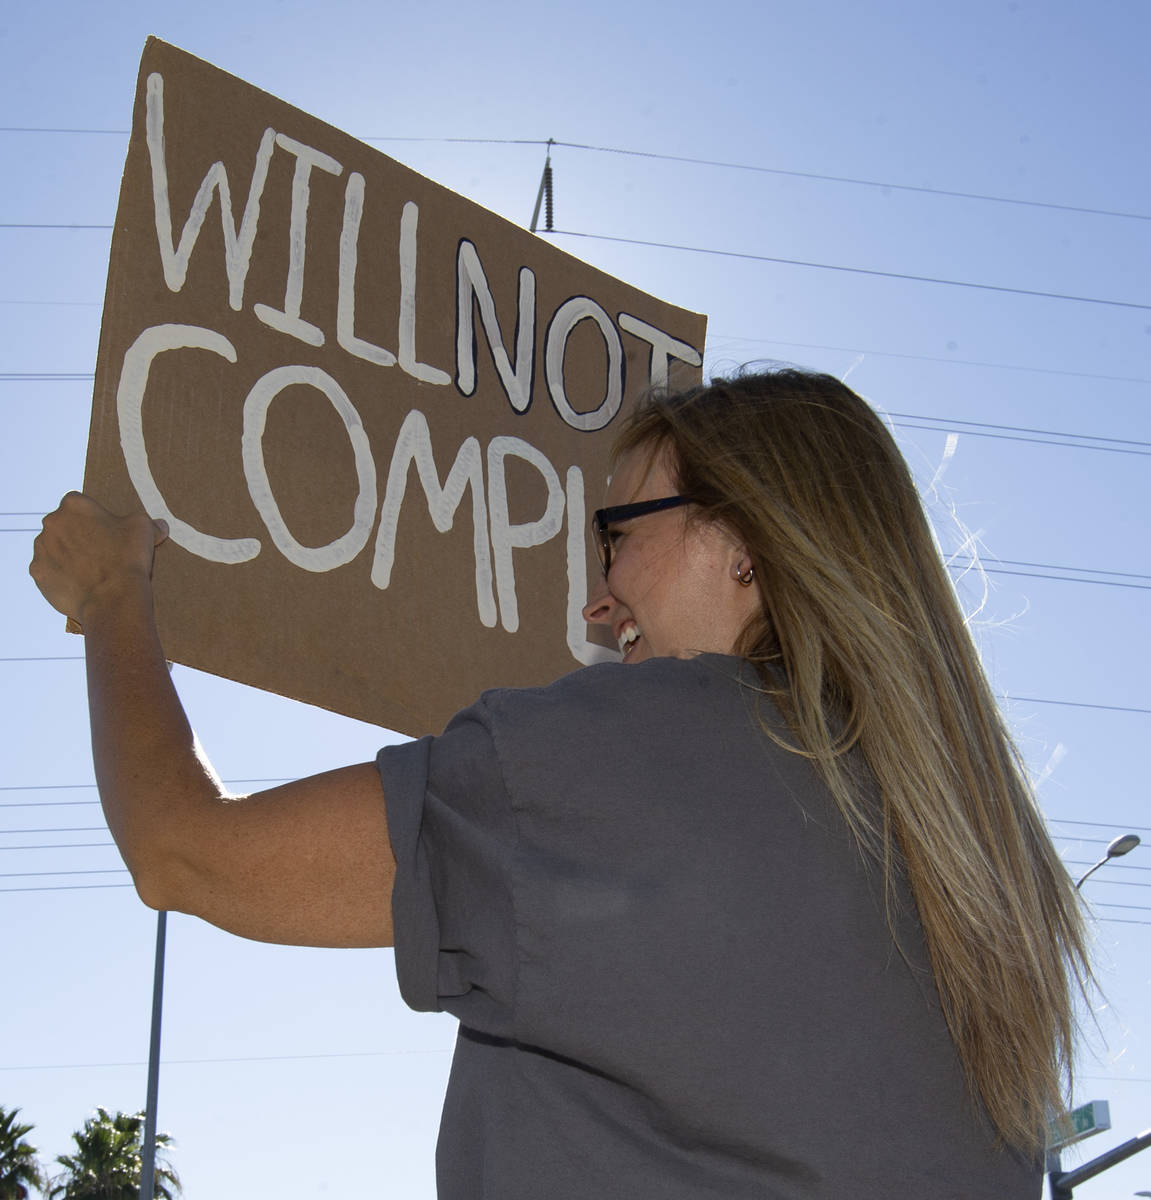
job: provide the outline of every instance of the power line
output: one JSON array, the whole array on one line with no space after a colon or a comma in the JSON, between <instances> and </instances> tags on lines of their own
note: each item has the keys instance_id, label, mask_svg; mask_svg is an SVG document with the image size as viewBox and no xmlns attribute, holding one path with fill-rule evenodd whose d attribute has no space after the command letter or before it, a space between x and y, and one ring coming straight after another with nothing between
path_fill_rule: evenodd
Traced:
<instances>
[{"instance_id":1,"label":"power line","mask_svg":"<svg viewBox=\"0 0 1151 1200\"><path fill-rule=\"evenodd\" d=\"M983 572L1088 584L1146 590L1151 590L1151 574L1096 568L1084 568L1058 564L1036 563L1023 560L1009 560L997 558L990 561L967 555L949 556L945 564L949 569L966 570L976 567ZM0 533L38 533L38 527L0 527ZM21 517L45 517L45 513L0 513L0 519L11 519ZM1085 575L1108 575L1117 579L1078 578ZM1141 580L1145 583L1125 582L1127 580ZM1072 573L1054 575L1045 572ZM1026 570L1012 570L1015 566Z\"/></svg>"},{"instance_id":2,"label":"power line","mask_svg":"<svg viewBox=\"0 0 1151 1200\"><path fill-rule=\"evenodd\" d=\"M1138 1083L1142 1084L1151 1083L1151 1077L1115 1076L1096 1076L1082 1075L1077 1073L1075 1077L1077 1080L1113 1083Z\"/></svg>"},{"instance_id":3,"label":"power line","mask_svg":"<svg viewBox=\"0 0 1151 1200\"><path fill-rule=\"evenodd\" d=\"M904 184L774 168L755 165L642 151L555 141L555 146L598 152L640 157L720 168L755 172L889 190L893 190L986 202L1045 208L1076 213L1140 220L1151 220L1151 215L1015 198Z\"/></svg>"},{"instance_id":4,"label":"power line","mask_svg":"<svg viewBox=\"0 0 1151 1200\"><path fill-rule=\"evenodd\" d=\"M981 566L982 572L986 574L1001 574L1019 577L1105 586L1142 590L1151 590L1151 584L1126 583L1118 581L1082 578L1066 575L1058 575L1028 571L1022 571L992 566ZM957 569L966 570L967 567L949 564Z\"/></svg>"},{"instance_id":5,"label":"power line","mask_svg":"<svg viewBox=\"0 0 1151 1200\"><path fill-rule=\"evenodd\" d=\"M107 830L107 825L93 827L61 827L0 830L0 834L47 834L63 832L103 832Z\"/></svg>"},{"instance_id":6,"label":"power line","mask_svg":"<svg viewBox=\"0 0 1151 1200\"><path fill-rule=\"evenodd\" d=\"M101 802L95 800L14 802L0 802L0 808L25 808L79 806L95 806ZM8 791L21 792L28 791L97 789L98 785L94 782L89 784L29 785L0 785L0 792ZM220 781L228 786L254 784L281 784L293 782L294 777L270 777L246 779L227 779Z\"/></svg>"},{"instance_id":7,"label":"power line","mask_svg":"<svg viewBox=\"0 0 1151 1200\"><path fill-rule=\"evenodd\" d=\"M1151 220L1150 214L978 193L796 170L693 156L674 155L657 152L545 139L482 138L472 137L425 137L386 135L359 135L357 139L365 142L537 146L555 146L595 153L632 157L826 182L877 189L1018 206L1042 208L1079 214L1103 216L1124 219ZM129 130L39 127L0 127L0 133L131 136Z\"/></svg>"},{"instance_id":8,"label":"power line","mask_svg":"<svg viewBox=\"0 0 1151 1200\"><path fill-rule=\"evenodd\" d=\"M1059 293L989 284L830 264L772 256L652 241L648 240L567 230L552 230L555 235L723 257L834 271L906 281L975 289L1007 294L1151 311L1151 304Z\"/></svg>"},{"instance_id":9,"label":"power line","mask_svg":"<svg viewBox=\"0 0 1151 1200\"><path fill-rule=\"evenodd\" d=\"M0 851L7 850L17 851L24 850L50 850L84 848L106 848L116 846L113 841L93 843L59 843L23 846L0 846Z\"/></svg>"},{"instance_id":10,"label":"power line","mask_svg":"<svg viewBox=\"0 0 1151 1200\"><path fill-rule=\"evenodd\" d=\"M717 333L711 334L708 354L717 353L719 348L715 344L716 339L723 338L730 342L782 346L805 349L825 350L860 355L918 361L943 363L951 365L1044 374L1074 378L1141 384L1151 383L1151 378L1122 376L1096 373L1071 371L1055 368L962 359L933 355L921 355L862 348L845 347L826 344L801 343Z\"/></svg>"},{"instance_id":11,"label":"power line","mask_svg":"<svg viewBox=\"0 0 1151 1200\"><path fill-rule=\"evenodd\" d=\"M1125 823L1092 821L1054 817L1048 817L1049 821L1064 824L1092 826L1117 829L1121 826L1124 831L1135 831L1151 833L1151 827L1144 827Z\"/></svg>"},{"instance_id":12,"label":"power line","mask_svg":"<svg viewBox=\"0 0 1151 1200\"><path fill-rule=\"evenodd\" d=\"M275 1055L174 1059L162 1058L164 1066L296 1061L402 1056L411 1055L438 1055L451 1053L450 1047L442 1049L397 1049L377 1051L321 1053L311 1054ZM131 1068L146 1066L145 1061L127 1061L125 1062L52 1064L9 1066L0 1066L0 1071L20 1071Z\"/></svg>"},{"instance_id":13,"label":"power line","mask_svg":"<svg viewBox=\"0 0 1151 1200\"><path fill-rule=\"evenodd\" d=\"M121 130L86 128L32 127L0 127L0 133L29 133L103 135L130 136L130 130Z\"/></svg>"},{"instance_id":14,"label":"power line","mask_svg":"<svg viewBox=\"0 0 1151 1200\"><path fill-rule=\"evenodd\" d=\"M13 663L22 662L78 661L84 661L84 655L72 655L70 656L24 656L0 657L0 662L9 662Z\"/></svg>"},{"instance_id":15,"label":"power line","mask_svg":"<svg viewBox=\"0 0 1151 1200\"><path fill-rule=\"evenodd\" d=\"M48 892L65 891L121 889L135 887L133 883L121 884L95 884L6 888L0 888L0 894L13 893ZM1098 923L1119 923L1132 925L1151 926L1151 921L1127 918L1097 917ZM1097 907L1141 908L1143 906L1101 905ZM16 1069L0 1067L0 1070Z\"/></svg>"},{"instance_id":16,"label":"power line","mask_svg":"<svg viewBox=\"0 0 1151 1200\"><path fill-rule=\"evenodd\" d=\"M886 413L895 427L952 432L961 431L976 436L1071 448L1134 454L1141 456L1151 456L1151 442L1103 435L1049 430L918 414ZM93 375L26 374L0 375L0 381L15 382L36 378L45 381L51 379L94 379ZM0 515L9 517L42 516L42 513L9 513ZM955 426L961 426L963 430L954 430ZM1111 445L1096 445L1100 441ZM8 530L18 532L27 532L27 530Z\"/></svg>"},{"instance_id":17,"label":"power line","mask_svg":"<svg viewBox=\"0 0 1151 1200\"><path fill-rule=\"evenodd\" d=\"M1020 427L996 423L980 422L950 417L941 417L917 414L887 413L886 415L895 422L902 420L926 422L934 422L945 428L956 426L962 426L970 430L986 430L1039 435L1045 438L1061 438L1106 442L1125 447L1137 447L1151 452L1151 442L1143 440L1051 430L1032 427Z\"/></svg>"},{"instance_id":18,"label":"power line","mask_svg":"<svg viewBox=\"0 0 1151 1200\"><path fill-rule=\"evenodd\" d=\"M978 429L968 429L962 431L967 436L981 437L1071 448L1147 456L1151 455L1151 451L1135 450L1112 446L1100 446L1078 441L1062 441L1019 435L985 432ZM917 424L906 421L892 421L895 427L937 431L947 430L947 423L935 424Z\"/></svg>"},{"instance_id":19,"label":"power line","mask_svg":"<svg viewBox=\"0 0 1151 1200\"><path fill-rule=\"evenodd\" d=\"M556 235L737 259L848 273L873 277L973 289L1013 295L1124 308L1151 312L1151 304L1061 293L968 281L957 280L802 260L744 252L740 252L569 230L545 230ZM66 230L113 230L113 224L53 223L0 223L0 229L53 231Z\"/></svg>"},{"instance_id":20,"label":"power line","mask_svg":"<svg viewBox=\"0 0 1151 1200\"><path fill-rule=\"evenodd\" d=\"M55 876L74 875L128 875L128 869L124 866L103 866L97 870L85 871L8 871L0 872L0 880L22 880L36 876L49 875Z\"/></svg>"},{"instance_id":21,"label":"power line","mask_svg":"<svg viewBox=\"0 0 1151 1200\"><path fill-rule=\"evenodd\" d=\"M1108 867L1108 871L1135 871L1146 872L1151 871L1151 867L1131 864L1110 863ZM1095 863L1083 860L1069 860L1065 860L1067 865L1080 866L1091 866Z\"/></svg>"},{"instance_id":22,"label":"power line","mask_svg":"<svg viewBox=\"0 0 1151 1200\"><path fill-rule=\"evenodd\" d=\"M26 802L6 802L0 803L0 808L27 808L77 806L94 806L99 804L100 800L77 800L75 801L48 801ZM15 790L25 790L23 789L11 789Z\"/></svg>"},{"instance_id":23,"label":"power line","mask_svg":"<svg viewBox=\"0 0 1151 1200\"><path fill-rule=\"evenodd\" d=\"M41 886L9 888L0 888L0 893L14 893L85 890L98 890L131 888L136 886L132 883L123 883L121 884L95 884L85 885Z\"/></svg>"},{"instance_id":24,"label":"power line","mask_svg":"<svg viewBox=\"0 0 1151 1200\"><path fill-rule=\"evenodd\" d=\"M1034 703L1121 712L1151 715L1151 709L1138 707L1111 705L1040 698L1024 696L1013 696L1005 694L999 694L996 698L1013 703Z\"/></svg>"},{"instance_id":25,"label":"power line","mask_svg":"<svg viewBox=\"0 0 1151 1200\"><path fill-rule=\"evenodd\" d=\"M1151 580L1151 575L1138 573L1095 568L1086 568L995 558L994 563L999 565L1016 566L1048 570L1067 571L1101 575L1112 575L1127 578ZM949 559L949 565L955 563L957 559L961 559L968 565L984 565L982 560L976 556L956 555ZM984 566L985 570L991 570L990 566Z\"/></svg>"},{"instance_id":26,"label":"power line","mask_svg":"<svg viewBox=\"0 0 1151 1200\"><path fill-rule=\"evenodd\" d=\"M996 699L1017 703L1035 703L1139 714L1151 715L1151 708L1113 705L1023 696L1013 696L1000 693ZM73 656L30 656L0 657L0 663L40 662L59 661L84 661L84 655Z\"/></svg>"},{"instance_id":27,"label":"power line","mask_svg":"<svg viewBox=\"0 0 1151 1200\"><path fill-rule=\"evenodd\" d=\"M1058 835L1058 840L1065 841L1073 841L1079 844L1095 844L1108 845L1114 838L1093 837L1080 835L1072 833ZM1125 833L1133 827L1122 826ZM1116 829L1120 826L1109 826Z\"/></svg>"},{"instance_id":28,"label":"power line","mask_svg":"<svg viewBox=\"0 0 1151 1200\"><path fill-rule=\"evenodd\" d=\"M939 363L948 365L1041 374L1072 378L1112 382L1142 384L1151 383L1151 378L1122 376L1094 372L1071 371L1057 368L963 359L937 355L921 355L854 347L845 347L827 344L800 343L716 333L710 335L707 353L712 356L722 351L716 344L718 339L739 343L785 346L796 348L824 350L876 357ZM72 380L93 380L94 373L32 372L0 372L0 381L7 382ZM56 305L100 307L101 301L49 301L10 299L0 300L0 304L21 305Z\"/></svg>"},{"instance_id":29,"label":"power line","mask_svg":"<svg viewBox=\"0 0 1151 1200\"><path fill-rule=\"evenodd\" d=\"M93 381L95 376L93 372L83 373L43 372L5 372L0 374L0 381L9 382L58 381Z\"/></svg>"}]
</instances>

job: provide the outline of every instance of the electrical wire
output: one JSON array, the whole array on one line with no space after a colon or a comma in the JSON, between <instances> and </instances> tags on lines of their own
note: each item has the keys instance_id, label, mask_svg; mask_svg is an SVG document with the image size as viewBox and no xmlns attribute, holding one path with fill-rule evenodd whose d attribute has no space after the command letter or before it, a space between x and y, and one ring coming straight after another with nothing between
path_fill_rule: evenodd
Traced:
<instances>
[{"instance_id":1,"label":"electrical wire","mask_svg":"<svg viewBox=\"0 0 1151 1200\"><path fill-rule=\"evenodd\" d=\"M979 569L985 574L1000 574L1027 578L1115 587L1140 590L1151 590L1151 584L1126 583L1118 581L1079 578L1072 576L1047 574L1030 571L1022 571L981 564ZM950 563L946 564L952 569L965 571L970 569L971 564L964 565Z\"/></svg>"},{"instance_id":2,"label":"electrical wire","mask_svg":"<svg viewBox=\"0 0 1151 1200\"><path fill-rule=\"evenodd\" d=\"M974 289L1006 294L1140 310L1151 311L1151 304L1052 292L902 273L741 252L570 230L553 230L553 236L563 236L722 257L832 271L905 281Z\"/></svg>"},{"instance_id":3,"label":"electrical wire","mask_svg":"<svg viewBox=\"0 0 1151 1200\"><path fill-rule=\"evenodd\" d=\"M1091 821L1076 819L1049 817L1047 820L1062 824L1092 826L1115 829L1119 827L1119 823L1113 822ZM1123 823L1122 827L1124 832L1133 831L1151 833L1151 827L1145 827Z\"/></svg>"},{"instance_id":4,"label":"electrical wire","mask_svg":"<svg viewBox=\"0 0 1151 1200\"><path fill-rule=\"evenodd\" d=\"M57 877L68 875L128 875L128 869L124 866L100 866L102 867L88 871L8 871L0 872L0 880L19 880L46 875Z\"/></svg>"},{"instance_id":5,"label":"electrical wire","mask_svg":"<svg viewBox=\"0 0 1151 1200\"><path fill-rule=\"evenodd\" d=\"M422 137L391 135L357 135L357 140L370 143L456 144L558 147L589 152L764 174L877 189L1017 206L1041 208L1078 214L1137 220L1151 220L1151 214L979 193L803 171L738 162L549 139L525 139L458 137ZM0 127L0 133L130 136L130 130L40 127Z\"/></svg>"},{"instance_id":6,"label":"electrical wire","mask_svg":"<svg viewBox=\"0 0 1151 1200\"><path fill-rule=\"evenodd\" d=\"M1057 368L962 359L946 356L913 354L854 347L846 347L817 343L801 343L709 332L708 355L713 356L723 349L715 344L721 339L736 345L756 344L831 351L857 355L915 361L944 363L949 365L1052 375L1064 377L1138 384L1151 383L1151 378L1123 376L1086 372L1069 371Z\"/></svg>"},{"instance_id":7,"label":"electrical wire","mask_svg":"<svg viewBox=\"0 0 1151 1200\"><path fill-rule=\"evenodd\" d=\"M1151 708L1145 708L1132 706L1110 705L1088 702L1072 701L1026 696L1014 696L1000 693L995 695L997 699L1014 703L1032 703L1073 707L1146 715L1151 715ZM20 656L8 657L0 656L0 663L50 662L61 661L83 661L84 655L72 656Z\"/></svg>"},{"instance_id":8,"label":"electrical wire","mask_svg":"<svg viewBox=\"0 0 1151 1200\"><path fill-rule=\"evenodd\" d=\"M986 432L976 429L969 429L961 431L967 436L991 438L1044 445L1063 446L1068 448L1151 456L1151 452L1139 450L1127 449L1121 447L1092 445L1084 443L1057 441L1020 435L1001 434ZM920 424L904 421L892 421L895 427L936 431L942 431L947 428L946 424Z\"/></svg>"},{"instance_id":9,"label":"electrical wire","mask_svg":"<svg viewBox=\"0 0 1151 1200\"><path fill-rule=\"evenodd\" d=\"M1151 312L1151 304L1014 287L1009 286L927 276L772 256L601 234L582 231L549 229L544 232L554 235L638 246L813 269L842 272L864 276L971 289L1028 297L1115 307ZM0 223L0 230L112 230L111 224L53 223Z\"/></svg>"},{"instance_id":10,"label":"electrical wire","mask_svg":"<svg viewBox=\"0 0 1151 1200\"><path fill-rule=\"evenodd\" d=\"M401 1049L376 1051L223 1057L174 1059L163 1057L162 1062L165 1067L180 1065L226 1064L382 1057L417 1055L444 1055L452 1053L451 1046L440 1049ZM146 1061L126 1061L124 1062L22 1065L15 1066L7 1065L0 1066L0 1071L28 1071L51 1070L130 1068L146 1066Z\"/></svg>"},{"instance_id":11,"label":"electrical wire","mask_svg":"<svg viewBox=\"0 0 1151 1200\"><path fill-rule=\"evenodd\" d=\"M1110 210L952 190L792 170L693 157L555 141L555 146L596 152L639 157L726 169L746 171L887 190L891 190L992 203L1044 208L1083 214L1140 220L1151 220L1151 214Z\"/></svg>"},{"instance_id":12,"label":"electrical wire","mask_svg":"<svg viewBox=\"0 0 1151 1200\"><path fill-rule=\"evenodd\" d=\"M84 843L59 843L24 846L0 846L0 851L7 850L17 851L22 850L47 850L89 848L104 848L116 846L112 840L106 842Z\"/></svg>"},{"instance_id":13,"label":"electrical wire","mask_svg":"<svg viewBox=\"0 0 1151 1200\"><path fill-rule=\"evenodd\" d=\"M1151 378L1065 370L1058 368L963 359L938 355L922 355L818 343L801 343L710 332L707 353L711 358L723 351L720 340L735 344L758 344L830 351L865 356L937 363L949 365L1040 374L1071 378L1135 384L1151 384ZM32 372L0 372L0 382L15 382L70 380L94 380L94 373ZM58 305L100 307L100 301L48 301L9 299L0 300L0 304L21 305Z\"/></svg>"},{"instance_id":14,"label":"electrical wire","mask_svg":"<svg viewBox=\"0 0 1151 1200\"><path fill-rule=\"evenodd\" d=\"M124 883L120 884L98 884L76 885L20 887L12 888L0 888L0 893L17 893L63 891L121 889L134 887L134 883Z\"/></svg>"},{"instance_id":15,"label":"electrical wire","mask_svg":"<svg viewBox=\"0 0 1151 1200\"><path fill-rule=\"evenodd\" d=\"M1067 571L1101 575L1111 575L1135 579L1151 580L1151 575L1139 573L1097 568L1086 568L995 558L992 562L997 566L1015 566L1057 571ZM987 570L993 569L982 558L966 555L955 555L948 558L948 565L980 566Z\"/></svg>"}]
</instances>

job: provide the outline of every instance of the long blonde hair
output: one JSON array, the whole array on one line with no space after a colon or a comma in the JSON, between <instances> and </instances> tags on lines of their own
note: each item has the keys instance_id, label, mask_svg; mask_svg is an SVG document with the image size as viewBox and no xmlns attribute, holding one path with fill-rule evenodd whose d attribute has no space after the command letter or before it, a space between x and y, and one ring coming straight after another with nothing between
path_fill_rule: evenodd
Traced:
<instances>
[{"instance_id":1,"label":"long blonde hair","mask_svg":"<svg viewBox=\"0 0 1151 1200\"><path fill-rule=\"evenodd\" d=\"M738 651L759 665L767 689L775 695L795 739L787 747L814 760L863 852L882 863L890 897L897 873L906 873L918 910L942 1008L973 1092L1006 1142L1033 1153L1041 1146L1046 1113L1059 1111L1072 1053L1075 996L1091 979L1077 894L1047 834L1019 756L1000 716L908 468L887 428L858 395L830 376L788 369L722 380L687 392L654 398L634 416L616 444L617 456L638 448L674 452L680 492L693 498L699 518L722 521L748 548L764 603L744 632ZM880 789L880 814L862 803L842 755L857 745Z\"/></svg>"}]
</instances>

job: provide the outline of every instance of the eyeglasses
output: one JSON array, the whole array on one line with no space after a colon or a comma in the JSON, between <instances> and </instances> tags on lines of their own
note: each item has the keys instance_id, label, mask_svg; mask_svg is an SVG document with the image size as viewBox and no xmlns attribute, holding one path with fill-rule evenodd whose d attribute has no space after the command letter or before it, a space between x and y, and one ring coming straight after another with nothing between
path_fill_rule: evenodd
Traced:
<instances>
[{"instance_id":1,"label":"eyeglasses","mask_svg":"<svg viewBox=\"0 0 1151 1200\"><path fill-rule=\"evenodd\" d=\"M609 527L618 523L652 513L676 507L693 502L691 498L683 495L673 496L595 510L592 522L592 531L601 566L605 577L610 569L612 557L612 539Z\"/></svg>"}]
</instances>

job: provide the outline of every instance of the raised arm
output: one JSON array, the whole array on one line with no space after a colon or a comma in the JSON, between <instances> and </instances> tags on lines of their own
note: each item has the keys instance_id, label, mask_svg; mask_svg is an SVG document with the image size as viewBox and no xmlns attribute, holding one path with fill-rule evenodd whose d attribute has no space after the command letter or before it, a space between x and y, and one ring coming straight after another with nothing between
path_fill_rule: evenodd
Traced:
<instances>
[{"instance_id":1,"label":"raised arm","mask_svg":"<svg viewBox=\"0 0 1151 1200\"><path fill-rule=\"evenodd\" d=\"M359 764L244 797L229 794L201 753L171 681L153 619L151 577L154 548L166 538L165 526L142 515L118 518L79 493L70 493L44 523L29 572L53 607L80 622L84 630L95 773L106 819L145 904L194 914L238 935L271 942L326 946L390 946L392 939L390 900L394 870L379 779L373 764Z\"/></svg>"}]
</instances>

